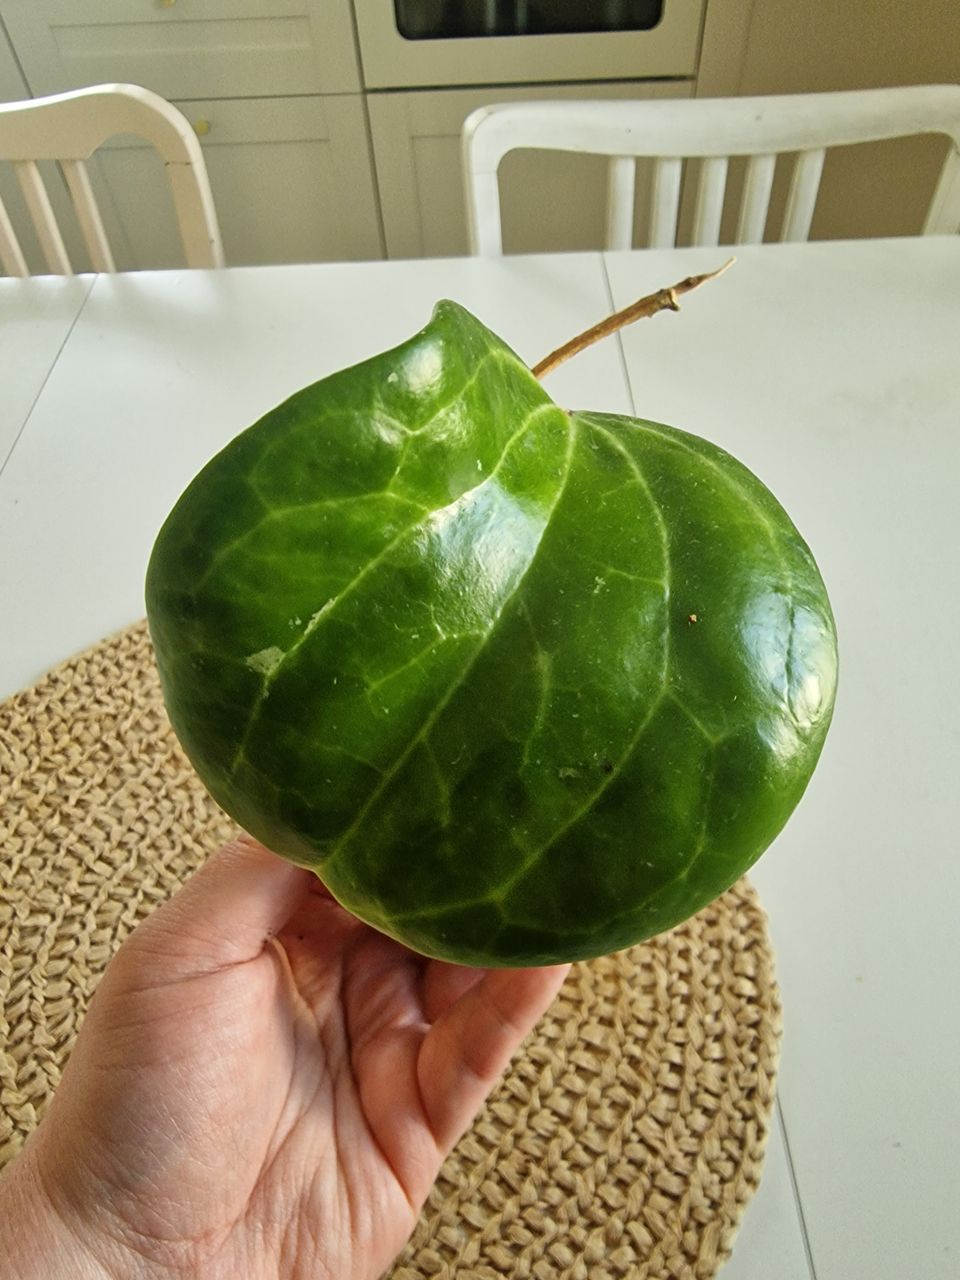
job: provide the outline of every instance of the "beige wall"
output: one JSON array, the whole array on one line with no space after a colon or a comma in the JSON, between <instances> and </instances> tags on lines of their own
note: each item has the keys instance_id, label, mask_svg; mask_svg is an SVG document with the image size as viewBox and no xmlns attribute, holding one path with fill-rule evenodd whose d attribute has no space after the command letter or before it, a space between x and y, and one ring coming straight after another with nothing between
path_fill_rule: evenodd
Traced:
<instances>
[{"instance_id":1,"label":"beige wall","mask_svg":"<svg viewBox=\"0 0 960 1280\"><path fill-rule=\"evenodd\" d=\"M709 0L698 86L699 96L801 92L918 83L960 82L960 0ZM946 148L939 140L921 139L845 149L829 156L813 228L814 237L913 233L919 230Z\"/></svg>"}]
</instances>

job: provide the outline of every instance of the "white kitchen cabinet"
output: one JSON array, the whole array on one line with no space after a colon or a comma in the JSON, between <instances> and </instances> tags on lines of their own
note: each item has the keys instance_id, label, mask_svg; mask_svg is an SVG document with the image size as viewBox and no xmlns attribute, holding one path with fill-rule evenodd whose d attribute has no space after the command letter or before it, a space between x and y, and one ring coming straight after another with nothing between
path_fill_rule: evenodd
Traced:
<instances>
[{"instance_id":1,"label":"white kitchen cabinet","mask_svg":"<svg viewBox=\"0 0 960 1280\"><path fill-rule=\"evenodd\" d=\"M54 93L79 86L120 80L141 84L169 99L305 95L358 92L361 87L349 0L4 0L3 19L34 95Z\"/></svg>"},{"instance_id":2,"label":"white kitchen cabinet","mask_svg":"<svg viewBox=\"0 0 960 1280\"><path fill-rule=\"evenodd\" d=\"M201 138L211 182L220 199L219 214L227 261L234 265L284 261L357 260L384 256L362 95L349 95L177 103L196 127L210 126Z\"/></svg>"},{"instance_id":3,"label":"white kitchen cabinet","mask_svg":"<svg viewBox=\"0 0 960 1280\"><path fill-rule=\"evenodd\" d=\"M176 103L201 135L205 160L216 200L227 262L232 265L383 257L361 95L261 99L180 100ZM181 265L183 258L162 163L150 147L119 140L100 151L95 182L103 202L106 227L118 245L117 264L121 270L145 262L157 267Z\"/></svg>"},{"instance_id":4,"label":"white kitchen cabinet","mask_svg":"<svg viewBox=\"0 0 960 1280\"><path fill-rule=\"evenodd\" d=\"M368 103L387 254L391 257L441 256L463 254L467 249L463 186L460 158L460 134L464 118L477 107L490 103L545 98L642 98L691 96L693 85L688 80L632 83L602 83L379 93L369 95ZM505 158L500 171L505 252L569 250L600 247L603 241L605 184L605 160L554 152L513 152ZM646 174L639 170L637 186L637 235L642 237L645 218Z\"/></svg>"},{"instance_id":5,"label":"white kitchen cabinet","mask_svg":"<svg viewBox=\"0 0 960 1280\"><path fill-rule=\"evenodd\" d=\"M0 20L0 101L5 102L16 101L28 96L28 90L16 61L14 51Z\"/></svg>"},{"instance_id":6,"label":"white kitchen cabinet","mask_svg":"<svg viewBox=\"0 0 960 1280\"><path fill-rule=\"evenodd\" d=\"M10 35L6 58L0 42L0 92L38 96L111 81L140 83L180 106L199 132L230 264L455 254L467 250L458 136L464 119L477 106L497 101L551 97L631 97L690 96L695 89L706 0L666 0L666 9L650 30L418 40L402 37L394 24L394 0L2 0L0 34ZM601 244L605 185L602 160L544 152L509 155L502 166L505 244L509 252L595 247ZM170 201L156 156L127 138L111 143L91 168L120 268L161 267L182 262ZM65 240L80 270L88 264L68 216ZM61 177L52 171L49 184L55 208L69 207ZM643 233L645 176L638 172L638 237ZM426 20L440 0L425 0L424 6L405 9ZM30 265L38 265L29 227L22 236ZM18 231L23 223L15 189L10 195ZM485 1L471 0L472 10L499 13ZM537 9L520 6L533 20Z\"/></svg>"},{"instance_id":7,"label":"white kitchen cabinet","mask_svg":"<svg viewBox=\"0 0 960 1280\"><path fill-rule=\"evenodd\" d=\"M179 106L197 129L202 144L229 264L382 257L383 248L371 154L349 0L94 0L7 0L2 15L34 97L111 80L143 84ZM119 269L181 265L183 260L168 190L159 161L148 147L118 138L101 151L91 168ZM68 212L66 238L77 268L88 266ZM60 178L52 173L49 185L56 207L66 203ZM36 262L29 227L23 236L29 260Z\"/></svg>"}]
</instances>

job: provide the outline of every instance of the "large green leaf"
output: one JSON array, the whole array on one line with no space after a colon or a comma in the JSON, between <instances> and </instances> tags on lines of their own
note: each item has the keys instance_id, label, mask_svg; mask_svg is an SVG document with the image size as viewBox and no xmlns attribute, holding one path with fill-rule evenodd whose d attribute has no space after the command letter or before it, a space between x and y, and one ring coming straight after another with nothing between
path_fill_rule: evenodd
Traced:
<instances>
[{"instance_id":1,"label":"large green leaf","mask_svg":"<svg viewBox=\"0 0 960 1280\"><path fill-rule=\"evenodd\" d=\"M272 849L315 869L339 900L360 917L427 954L478 964L537 964L590 956L627 946L683 920L729 886L768 847L799 800L816 763L832 713L836 679L835 631L826 593L812 555L778 502L746 468L705 440L647 421L557 408L520 360L465 310L445 301L424 330L402 346L304 389L237 438L192 481L158 536L147 578L148 612L169 716L187 752L217 802Z\"/></svg>"}]
</instances>

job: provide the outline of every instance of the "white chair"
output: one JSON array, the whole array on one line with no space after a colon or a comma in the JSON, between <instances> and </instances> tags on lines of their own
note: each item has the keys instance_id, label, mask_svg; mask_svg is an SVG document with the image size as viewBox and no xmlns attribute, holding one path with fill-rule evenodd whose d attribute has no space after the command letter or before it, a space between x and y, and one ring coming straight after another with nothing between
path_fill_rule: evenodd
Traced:
<instances>
[{"instance_id":1,"label":"white chair","mask_svg":"<svg viewBox=\"0 0 960 1280\"><path fill-rule=\"evenodd\" d=\"M134 134L151 143L164 161L188 267L219 267L225 262L212 194L200 146L190 124L176 108L153 92L135 85L111 84L0 106L0 160L11 161L50 274L70 274L73 269L37 161L59 161L94 271L112 272L116 269L85 163L102 143L116 134ZM0 260L9 275L26 276L30 271L6 210L0 201Z\"/></svg>"},{"instance_id":2,"label":"white chair","mask_svg":"<svg viewBox=\"0 0 960 1280\"><path fill-rule=\"evenodd\" d=\"M522 147L609 156L606 249L631 248L633 232L636 158L653 159L649 243L655 248L675 245L684 158L702 158L693 219L692 244L718 244L729 157L749 157L734 243L756 243L763 240L777 155L797 152L780 240L807 240L827 147L929 133L944 133L953 141L923 228L925 234L957 232L960 220L960 85L936 85L782 96L654 101L550 101L487 106L472 113L465 122L462 143L470 249L475 255L500 256L502 248L498 169L503 156Z\"/></svg>"}]
</instances>

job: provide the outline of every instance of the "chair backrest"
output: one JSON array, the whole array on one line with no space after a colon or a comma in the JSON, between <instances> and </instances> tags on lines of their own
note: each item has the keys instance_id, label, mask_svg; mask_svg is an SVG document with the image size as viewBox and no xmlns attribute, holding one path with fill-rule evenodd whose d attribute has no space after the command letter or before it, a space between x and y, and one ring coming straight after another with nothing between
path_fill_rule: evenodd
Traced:
<instances>
[{"instance_id":1,"label":"chair backrest","mask_svg":"<svg viewBox=\"0 0 960 1280\"><path fill-rule=\"evenodd\" d=\"M749 157L734 243L755 243L763 240L777 155L797 152L780 240L805 240L808 236L827 148L927 133L944 133L953 141L923 228L924 234L956 232L960 227L960 85L937 85L780 96L685 100L524 102L483 107L468 116L462 134L462 153L471 252L489 256L502 254L498 167L505 154L518 148L545 149L609 156L606 248L630 248L633 234L636 158L653 159L649 244L655 248L675 245L684 158L700 158L700 179L696 195L692 244L718 244L730 157Z\"/></svg>"},{"instance_id":2,"label":"chair backrest","mask_svg":"<svg viewBox=\"0 0 960 1280\"><path fill-rule=\"evenodd\" d=\"M200 146L188 121L175 107L153 92L134 85L108 84L11 104L0 104L0 160L11 161L49 271L54 274L72 274L72 266L37 161L59 161L94 271L111 271L116 269L85 163L103 142L117 134L135 134L150 143L163 158L188 267L222 267L223 251L210 185ZM0 201L0 261L8 275L25 276L30 271L6 210Z\"/></svg>"}]
</instances>

